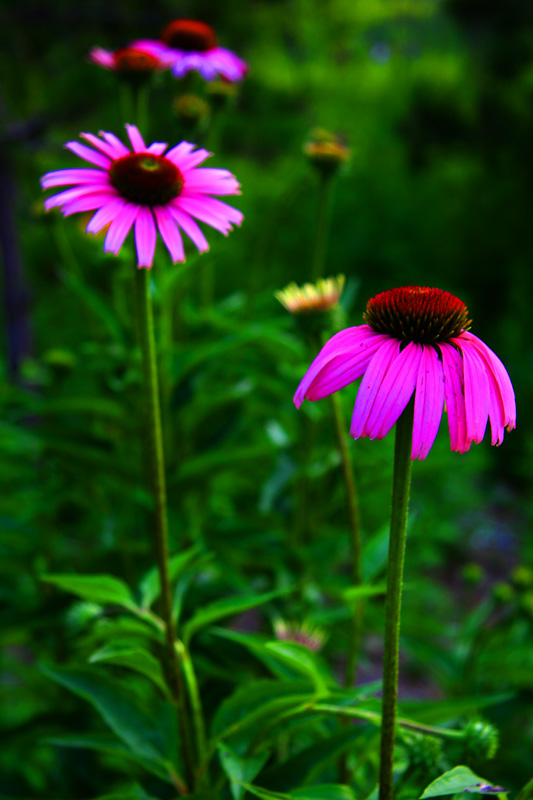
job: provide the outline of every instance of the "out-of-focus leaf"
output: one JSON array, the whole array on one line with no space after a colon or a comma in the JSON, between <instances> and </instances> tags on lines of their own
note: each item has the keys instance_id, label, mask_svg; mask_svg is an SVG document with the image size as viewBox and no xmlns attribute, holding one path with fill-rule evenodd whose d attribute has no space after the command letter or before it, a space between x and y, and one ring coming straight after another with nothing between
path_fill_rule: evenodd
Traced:
<instances>
[{"instance_id":1,"label":"out-of-focus leaf","mask_svg":"<svg viewBox=\"0 0 533 800\"><path fill-rule=\"evenodd\" d=\"M157 715L141 708L135 697L124 691L123 683L103 676L94 671L79 668L61 669L47 667L42 669L44 673L53 680L69 689L91 703L114 733L136 753L145 758L158 761L163 765L167 760L163 741L158 725Z\"/></svg>"},{"instance_id":2,"label":"out-of-focus leaf","mask_svg":"<svg viewBox=\"0 0 533 800\"><path fill-rule=\"evenodd\" d=\"M323 695L328 693L328 685L332 683L332 679L325 666L321 661L318 655L300 643L289 642L274 641L268 642L265 646L268 652L273 654L276 658L292 667L303 676L307 677L312 680L318 693Z\"/></svg>"},{"instance_id":3,"label":"out-of-focus leaf","mask_svg":"<svg viewBox=\"0 0 533 800\"><path fill-rule=\"evenodd\" d=\"M140 584L141 604L142 608L150 608L160 594L160 581L157 567L154 567L145 575ZM201 552L201 548L195 546L169 559L169 570L171 580L176 580L195 560Z\"/></svg>"},{"instance_id":4,"label":"out-of-focus leaf","mask_svg":"<svg viewBox=\"0 0 533 800\"><path fill-rule=\"evenodd\" d=\"M448 771L432 782L425 790L421 796L420 800L424 800L427 798L451 795L463 792L486 794L494 794L505 793L506 789L491 784L484 779L476 775L467 766L458 766Z\"/></svg>"},{"instance_id":5,"label":"out-of-focus leaf","mask_svg":"<svg viewBox=\"0 0 533 800\"><path fill-rule=\"evenodd\" d=\"M315 779L359 738L368 736L368 728L362 725L355 726L351 725L346 727L338 733L321 738L282 763L264 772L264 781L271 788L289 791L301 784Z\"/></svg>"},{"instance_id":6,"label":"out-of-focus leaf","mask_svg":"<svg viewBox=\"0 0 533 800\"><path fill-rule=\"evenodd\" d=\"M152 796L147 794L142 787L137 784L133 784L130 788L119 791L115 793L103 795L93 799L95 800L158 800Z\"/></svg>"},{"instance_id":7,"label":"out-of-focus leaf","mask_svg":"<svg viewBox=\"0 0 533 800\"><path fill-rule=\"evenodd\" d=\"M111 643L91 654L88 663L108 662L129 668L147 677L155 683L167 697L168 695L168 689L166 685L159 661L148 651L142 648L118 643Z\"/></svg>"},{"instance_id":8,"label":"out-of-focus leaf","mask_svg":"<svg viewBox=\"0 0 533 800\"><path fill-rule=\"evenodd\" d=\"M279 597L292 591L292 587L287 587L262 594L248 595L226 598L209 604L200 609L185 625L183 631L183 637L186 644L196 632L202 628L225 617L232 616L254 607L267 603Z\"/></svg>"},{"instance_id":9,"label":"out-of-focus leaf","mask_svg":"<svg viewBox=\"0 0 533 800\"><path fill-rule=\"evenodd\" d=\"M418 722L429 724L435 724L445 722L477 711L482 708L505 702L514 697L513 692L504 694L433 701L402 701L398 706L398 715L408 717Z\"/></svg>"},{"instance_id":10,"label":"out-of-focus leaf","mask_svg":"<svg viewBox=\"0 0 533 800\"><path fill-rule=\"evenodd\" d=\"M49 575L41 575L41 580L54 585L59 588L83 598L102 605L107 604L119 605L132 610L137 608L135 601L127 585L117 578L107 575Z\"/></svg>"},{"instance_id":11,"label":"out-of-focus leaf","mask_svg":"<svg viewBox=\"0 0 533 800\"><path fill-rule=\"evenodd\" d=\"M530 800L533 796L533 777L520 791L515 800Z\"/></svg>"},{"instance_id":12,"label":"out-of-focus leaf","mask_svg":"<svg viewBox=\"0 0 533 800\"><path fill-rule=\"evenodd\" d=\"M355 603L366 598L386 594L386 583L381 583L383 584L354 586L344 590L344 595L346 602Z\"/></svg>"},{"instance_id":13,"label":"out-of-focus leaf","mask_svg":"<svg viewBox=\"0 0 533 800\"><path fill-rule=\"evenodd\" d=\"M119 756L136 761L151 773L166 781L171 782L168 766L162 761L144 757L135 752L111 734L79 735L75 735L49 738L45 741L54 746L78 749L88 749Z\"/></svg>"},{"instance_id":14,"label":"out-of-focus leaf","mask_svg":"<svg viewBox=\"0 0 533 800\"><path fill-rule=\"evenodd\" d=\"M262 800L355 800L355 796L351 788L347 786L335 784L326 784L298 789L289 794L274 792L247 784L243 784L247 791Z\"/></svg>"},{"instance_id":15,"label":"out-of-focus leaf","mask_svg":"<svg viewBox=\"0 0 533 800\"><path fill-rule=\"evenodd\" d=\"M248 782L253 780L258 774L268 759L270 751L266 750L257 754L245 757L240 757L225 743L219 745L219 755L222 767L231 782L231 789L234 800L241 800L245 792L242 782Z\"/></svg>"},{"instance_id":16,"label":"out-of-focus leaf","mask_svg":"<svg viewBox=\"0 0 533 800\"><path fill-rule=\"evenodd\" d=\"M61 279L94 314L98 317L113 339L122 342L123 340L123 333L117 321L116 315L98 295L90 289L87 283L79 278L71 272L61 271Z\"/></svg>"}]
</instances>

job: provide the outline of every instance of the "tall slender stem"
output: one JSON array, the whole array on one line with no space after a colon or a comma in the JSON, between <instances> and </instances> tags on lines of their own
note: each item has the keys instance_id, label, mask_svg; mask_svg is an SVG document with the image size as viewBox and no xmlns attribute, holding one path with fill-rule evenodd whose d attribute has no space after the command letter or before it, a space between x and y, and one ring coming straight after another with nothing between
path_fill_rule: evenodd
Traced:
<instances>
[{"instance_id":1,"label":"tall slender stem","mask_svg":"<svg viewBox=\"0 0 533 800\"><path fill-rule=\"evenodd\" d=\"M318 197L318 204L316 222L314 243L312 261L312 269L311 273L313 282L324 276L323 275L326 257L326 249L329 230L330 216L330 209L333 192L333 174L321 173Z\"/></svg>"},{"instance_id":2,"label":"tall slender stem","mask_svg":"<svg viewBox=\"0 0 533 800\"><path fill-rule=\"evenodd\" d=\"M353 586L359 586L362 581L361 571L362 549L358 495L350 456L342 413L341 401L338 393L333 393L331 397L338 443L341 455L342 468L346 491L351 541L351 567ZM363 609L362 603L358 603L354 610L345 674L345 685L353 688L356 678L358 653L360 644Z\"/></svg>"},{"instance_id":3,"label":"tall slender stem","mask_svg":"<svg viewBox=\"0 0 533 800\"><path fill-rule=\"evenodd\" d=\"M379 800L393 800L393 769L397 696L398 688L400 616L407 520L411 475L411 461L414 403L414 396L396 423L396 430L388 568L385 616L385 636L384 643L382 716Z\"/></svg>"},{"instance_id":4,"label":"tall slender stem","mask_svg":"<svg viewBox=\"0 0 533 800\"><path fill-rule=\"evenodd\" d=\"M189 783L193 772L192 749L189 728L187 722L181 667L175 645L176 639L176 632L172 614L172 598L169 568L168 534L166 504L166 491L163 443L152 305L149 283L149 273L147 269L136 269L137 307L142 358L145 399L146 428L150 482L154 505L154 517L153 528L157 565L161 587L161 599L162 615L165 625L166 648L170 674L171 689L176 708L186 779Z\"/></svg>"}]
</instances>

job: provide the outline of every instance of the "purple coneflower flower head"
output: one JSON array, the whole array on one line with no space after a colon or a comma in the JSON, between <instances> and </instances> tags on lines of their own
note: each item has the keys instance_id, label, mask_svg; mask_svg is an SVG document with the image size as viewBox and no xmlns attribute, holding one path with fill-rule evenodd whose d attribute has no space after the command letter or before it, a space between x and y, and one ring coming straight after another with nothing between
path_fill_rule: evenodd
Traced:
<instances>
[{"instance_id":1,"label":"purple coneflower flower head","mask_svg":"<svg viewBox=\"0 0 533 800\"><path fill-rule=\"evenodd\" d=\"M302 645L308 649L317 652L322 649L326 640L326 634L319 628L305 621L301 623L286 621L281 619L277 619L274 624L274 630L276 638L280 641L287 641Z\"/></svg>"},{"instance_id":2,"label":"purple coneflower flower head","mask_svg":"<svg viewBox=\"0 0 533 800\"><path fill-rule=\"evenodd\" d=\"M355 439L366 436L372 439L383 439L392 428L414 394L414 420L411 459L426 459L436 437L445 403L448 416L451 449L462 453L483 439L488 420L490 420L493 446L502 444L505 428L512 431L517 423L514 392L508 374L499 358L477 337L469 332L468 310L462 301L447 292L433 288L408 286L383 292L370 300L364 315L365 325L348 328L334 335L325 345L309 367L295 394L294 401L299 408L305 398L316 402L362 377L355 404L350 433Z\"/></svg>"},{"instance_id":3,"label":"purple coneflower flower head","mask_svg":"<svg viewBox=\"0 0 533 800\"><path fill-rule=\"evenodd\" d=\"M335 278L319 279L315 284L307 283L300 287L294 281L282 290L275 293L275 296L284 307L292 314L302 314L327 311L338 306L345 282L345 275L339 275Z\"/></svg>"},{"instance_id":4,"label":"purple coneflower flower head","mask_svg":"<svg viewBox=\"0 0 533 800\"><path fill-rule=\"evenodd\" d=\"M98 65L126 77L137 76L147 76L156 71L167 69L169 65L169 61L147 49L143 48L142 45L123 47L112 52L99 47L92 48L89 54L89 60Z\"/></svg>"},{"instance_id":5,"label":"purple coneflower flower head","mask_svg":"<svg viewBox=\"0 0 533 800\"><path fill-rule=\"evenodd\" d=\"M202 22L188 19L176 19L165 27L161 35L161 40L141 40L133 44L170 63L171 73L177 78L182 78L190 71L198 71L206 81L211 81L220 76L228 81L235 82L242 80L248 69L245 62L229 50L218 46L216 33L210 26Z\"/></svg>"},{"instance_id":6,"label":"purple coneflower flower head","mask_svg":"<svg viewBox=\"0 0 533 800\"><path fill-rule=\"evenodd\" d=\"M66 169L47 173L41 180L43 190L64 185L74 187L46 199L45 210L57 207L67 216L79 212L96 211L85 229L94 235L109 225L104 244L104 251L118 255L129 232L133 227L139 267L152 267L158 231L174 262L185 261L185 256L181 232L185 233L202 253L210 249L207 239L195 220L200 221L227 235L233 224L240 225L243 218L242 213L212 196L240 194L240 185L232 174L225 169L197 168L211 154L187 142L182 142L168 151L165 143L154 143L147 147L135 125L126 125L133 152L112 133L101 132L100 137L87 133L80 134L92 147L76 142L69 142L64 146L95 167L88 169Z\"/></svg>"}]
</instances>

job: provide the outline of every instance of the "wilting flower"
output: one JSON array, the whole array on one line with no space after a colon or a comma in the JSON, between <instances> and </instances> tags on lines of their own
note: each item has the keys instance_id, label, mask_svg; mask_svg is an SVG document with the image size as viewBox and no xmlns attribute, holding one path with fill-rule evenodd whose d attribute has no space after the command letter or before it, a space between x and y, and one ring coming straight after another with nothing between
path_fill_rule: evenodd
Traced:
<instances>
[{"instance_id":1,"label":"wilting flower","mask_svg":"<svg viewBox=\"0 0 533 800\"><path fill-rule=\"evenodd\" d=\"M104 244L104 251L118 254L129 232L133 226L139 267L152 267L158 229L174 263L185 259L181 230L191 239L201 253L207 251L210 245L194 219L205 223L227 235L233 224L241 225L242 213L209 195L232 195L240 193L240 185L228 170L197 167L211 154L203 149L195 149L193 144L182 142L165 153L168 145L159 142L146 146L138 129L132 125L126 125L133 153L112 133L100 132L100 137L87 133L80 135L96 149L77 142L68 142L65 147L96 167L91 169L66 169L47 173L41 180L43 189L61 186L73 187L45 200L45 209L60 207L64 217L78 212L96 211L86 227L87 232L95 234L109 224Z\"/></svg>"},{"instance_id":2,"label":"wilting flower","mask_svg":"<svg viewBox=\"0 0 533 800\"><path fill-rule=\"evenodd\" d=\"M133 44L134 47L140 47L165 61L169 62L172 73L176 78L182 78L190 71L198 71L206 81L215 80L219 75L231 82L242 80L248 68L245 62L229 50L219 47L215 30L203 22L186 19L176 19L168 24L162 32L160 40L141 40Z\"/></svg>"},{"instance_id":3,"label":"wilting flower","mask_svg":"<svg viewBox=\"0 0 533 800\"><path fill-rule=\"evenodd\" d=\"M94 63L127 77L138 77L147 76L156 71L164 70L169 67L169 61L145 48L140 45L123 47L112 52L99 47L92 48L89 54L89 59Z\"/></svg>"},{"instance_id":4,"label":"wilting flower","mask_svg":"<svg viewBox=\"0 0 533 800\"><path fill-rule=\"evenodd\" d=\"M276 298L290 313L295 314L326 311L337 306L344 286L345 279L344 275L340 275L335 278L320 279L315 284L307 283L300 287L294 282L290 284L284 289L275 293Z\"/></svg>"},{"instance_id":5,"label":"wilting flower","mask_svg":"<svg viewBox=\"0 0 533 800\"><path fill-rule=\"evenodd\" d=\"M516 409L513 389L508 375L500 359L478 338L469 331L468 309L461 300L440 289L410 286L390 290L377 295L368 302L363 325L345 329L331 337L309 367L295 394L294 401L299 408L305 398L315 401L327 396L362 377L354 408L350 433L355 439L366 436L382 440L391 429L414 394L414 420L411 459L426 459L435 439L446 402L451 449L463 453L482 439L490 419L493 446L502 444L505 428L512 431L516 424Z\"/></svg>"},{"instance_id":6,"label":"wilting flower","mask_svg":"<svg viewBox=\"0 0 533 800\"><path fill-rule=\"evenodd\" d=\"M323 630L305 621L301 623L286 621L281 619L277 619L274 624L274 630L276 638L281 641L288 641L300 644L313 651L317 652L321 650L326 640L326 635Z\"/></svg>"},{"instance_id":7,"label":"wilting flower","mask_svg":"<svg viewBox=\"0 0 533 800\"><path fill-rule=\"evenodd\" d=\"M330 175L336 173L339 168L350 160L351 154L350 150L337 135L321 128L315 128L311 133L309 140L304 145L303 150L308 159L318 171L326 175Z\"/></svg>"}]
</instances>

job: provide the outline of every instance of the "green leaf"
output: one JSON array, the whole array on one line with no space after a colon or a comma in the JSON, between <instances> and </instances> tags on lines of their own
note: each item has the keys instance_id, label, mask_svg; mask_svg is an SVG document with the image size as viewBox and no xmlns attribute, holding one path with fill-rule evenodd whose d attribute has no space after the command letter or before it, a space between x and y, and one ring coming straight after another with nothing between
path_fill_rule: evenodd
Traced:
<instances>
[{"instance_id":1,"label":"green leaf","mask_svg":"<svg viewBox=\"0 0 533 800\"><path fill-rule=\"evenodd\" d=\"M336 784L326 784L303 788L294 790L291 794L287 794L274 792L255 786L248 784L243 784L247 791L254 795L262 800L355 800L355 796L350 787Z\"/></svg>"},{"instance_id":2,"label":"green leaf","mask_svg":"<svg viewBox=\"0 0 533 800\"><path fill-rule=\"evenodd\" d=\"M403 701L398 704L398 717L408 717L413 720L428 724L436 724L455 719L469 713L473 713L482 708L507 701L513 697L515 693L507 693L496 695L491 695L435 701Z\"/></svg>"},{"instance_id":3,"label":"green leaf","mask_svg":"<svg viewBox=\"0 0 533 800\"><path fill-rule=\"evenodd\" d=\"M157 567L153 567L144 577L140 583L141 605L144 608L150 608L160 594L160 584L159 573ZM170 580L175 580L192 564L199 555L201 551L201 547L195 546L169 559L169 564Z\"/></svg>"},{"instance_id":4,"label":"green leaf","mask_svg":"<svg viewBox=\"0 0 533 800\"><path fill-rule=\"evenodd\" d=\"M241 756L247 751L251 740L256 732L263 731L266 725L271 725L279 715L298 708L303 703L311 701L314 697L311 683L302 681L280 681L263 680L252 681L240 687L226 700L221 703L213 719L212 735L217 740L230 738L233 749Z\"/></svg>"},{"instance_id":5,"label":"green leaf","mask_svg":"<svg viewBox=\"0 0 533 800\"><path fill-rule=\"evenodd\" d=\"M50 745L67 748L92 750L126 758L140 764L146 769L160 778L171 783L168 766L163 761L144 757L134 752L112 734L95 734L93 735L77 735L47 738L45 741Z\"/></svg>"},{"instance_id":6,"label":"green leaf","mask_svg":"<svg viewBox=\"0 0 533 800\"><path fill-rule=\"evenodd\" d=\"M115 341L123 342L123 333L116 319L116 315L106 303L93 291L89 287L87 282L78 277L71 271L61 271L61 279L78 297L101 321Z\"/></svg>"},{"instance_id":7,"label":"green leaf","mask_svg":"<svg viewBox=\"0 0 533 800\"><path fill-rule=\"evenodd\" d=\"M380 584L370 585L362 585L351 587L344 591L344 597L347 602L351 603L355 603L366 598L386 594L386 586L385 582Z\"/></svg>"},{"instance_id":8,"label":"green leaf","mask_svg":"<svg viewBox=\"0 0 533 800\"><path fill-rule=\"evenodd\" d=\"M191 637L199 630L204 627L227 616L232 616L254 607L264 604L293 590L291 586L262 594L256 594L225 598L207 605L200 609L185 625L183 631L183 639L186 644L190 641Z\"/></svg>"},{"instance_id":9,"label":"green leaf","mask_svg":"<svg viewBox=\"0 0 533 800\"><path fill-rule=\"evenodd\" d=\"M317 655L302 644L291 642L286 642L275 641L266 643L266 648L268 652L273 654L281 661L287 664L300 674L311 679L317 691L321 695L328 694L328 684L332 683L331 677Z\"/></svg>"},{"instance_id":10,"label":"green leaf","mask_svg":"<svg viewBox=\"0 0 533 800\"><path fill-rule=\"evenodd\" d=\"M458 766L443 774L429 785L421 796L420 800L424 800L428 798L446 795L451 795L463 792L486 794L501 793L507 792L504 788L492 785L472 772L467 766Z\"/></svg>"},{"instance_id":11,"label":"green leaf","mask_svg":"<svg viewBox=\"0 0 533 800\"><path fill-rule=\"evenodd\" d=\"M46 574L41 576L41 580L54 585L59 588L83 598L99 604L106 604L119 605L131 610L137 609L134 599L127 585L117 578L107 575L54 575Z\"/></svg>"},{"instance_id":12,"label":"green leaf","mask_svg":"<svg viewBox=\"0 0 533 800\"><path fill-rule=\"evenodd\" d=\"M361 736L368 737L368 729L365 725L351 726L346 726L339 732L320 739L292 756L282 763L267 770L264 774L264 782L275 789L291 790L297 786L317 778L326 769Z\"/></svg>"},{"instance_id":13,"label":"green leaf","mask_svg":"<svg viewBox=\"0 0 533 800\"><path fill-rule=\"evenodd\" d=\"M89 657L89 663L108 662L129 668L143 675L153 681L162 691L167 697L169 696L168 689L161 668L159 661L148 651L142 648L124 643L111 643L96 651Z\"/></svg>"},{"instance_id":14,"label":"green leaf","mask_svg":"<svg viewBox=\"0 0 533 800\"><path fill-rule=\"evenodd\" d=\"M136 753L142 757L166 763L165 748L160 731L156 727L159 721L154 708L149 711L142 708L135 697L124 691L123 683L97 673L96 671L79 668L61 669L46 667L41 670L53 680L69 689L91 703L114 733Z\"/></svg>"},{"instance_id":15,"label":"green leaf","mask_svg":"<svg viewBox=\"0 0 533 800\"><path fill-rule=\"evenodd\" d=\"M515 800L530 800L533 796L533 777L520 791Z\"/></svg>"},{"instance_id":16,"label":"green leaf","mask_svg":"<svg viewBox=\"0 0 533 800\"><path fill-rule=\"evenodd\" d=\"M147 794L142 787L137 784L133 784L130 788L126 788L117 792L111 794L107 794L93 799L96 800L157 800L152 796Z\"/></svg>"},{"instance_id":17,"label":"green leaf","mask_svg":"<svg viewBox=\"0 0 533 800\"><path fill-rule=\"evenodd\" d=\"M241 800L245 792L242 782L248 782L252 780L257 776L268 759L270 754L269 750L264 751L247 757L242 757L238 755L226 744L220 744L218 749L222 768L230 780L231 784L231 789L234 800Z\"/></svg>"}]
</instances>

